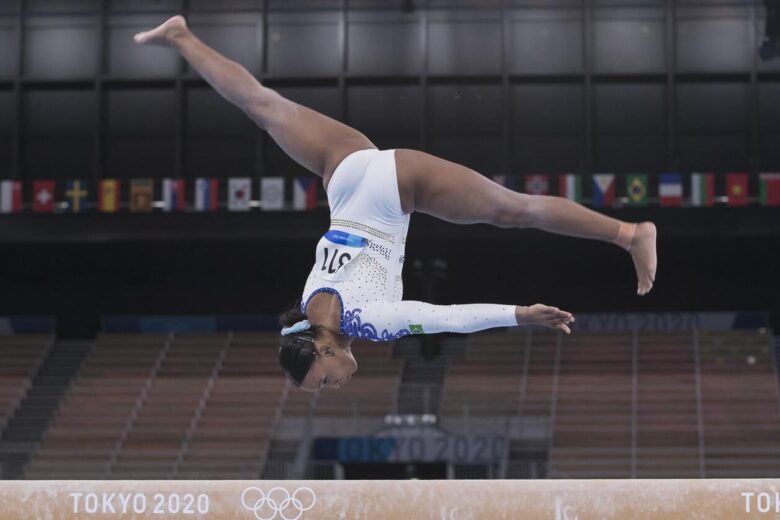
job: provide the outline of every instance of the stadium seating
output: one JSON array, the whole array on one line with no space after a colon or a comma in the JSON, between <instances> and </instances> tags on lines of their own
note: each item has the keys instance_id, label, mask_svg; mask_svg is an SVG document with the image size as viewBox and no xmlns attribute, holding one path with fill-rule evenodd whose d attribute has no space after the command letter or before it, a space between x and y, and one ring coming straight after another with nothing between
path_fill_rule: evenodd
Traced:
<instances>
[{"instance_id":1,"label":"stadium seating","mask_svg":"<svg viewBox=\"0 0 780 520\"><path fill-rule=\"evenodd\" d=\"M111 468L110 477L123 479L142 478L166 478L171 474L193 419L201 404L208 384L222 351L227 347L227 335L201 336L175 337L132 423L132 427L123 441Z\"/></svg>"},{"instance_id":2,"label":"stadium seating","mask_svg":"<svg viewBox=\"0 0 780 520\"><path fill-rule=\"evenodd\" d=\"M700 472L700 462L695 361L692 333L688 332L672 334L650 333L637 335L637 357L636 461L635 476L639 478L697 478Z\"/></svg>"},{"instance_id":3,"label":"stadium seating","mask_svg":"<svg viewBox=\"0 0 780 520\"><path fill-rule=\"evenodd\" d=\"M27 334L23 335L14 335L0 336L0 432L2 432L28 388L37 368L52 345L53 337L49 335Z\"/></svg>"},{"instance_id":4,"label":"stadium seating","mask_svg":"<svg viewBox=\"0 0 780 520\"><path fill-rule=\"evenodd\" d=\"M780 477L780 409L778 405L778 382L772 349L772 337L762 331L735 331L723 333L700 333L698 339L701 362L701 393L703 417L703 445L706 463L705 472L707 478L733 477Z\"/></svg>"},{"instance_id":5,"label":"stadium seating","mask_svg":"<svg viewBox=\"0 0 780 520\"><path fill-rule=\"evenodd\" d=\"M277 364L278 338L277 334L260 333L256 334L236 334L231 341L218 376L215 380L183 454L181 465L174 474L178 478L256 478L260 473L267 450L272 426L285 391L286 381Z\"/></svg>"},{"instance_id":6,"label":"stadium seating","mask_svg":"<svg viewBox=\"0 0 780 520\"><path fill-rule=\"evenodd\" d=\"M466 349L449 356L449 371L443 383L441 416L530 416L550 421L549 465L535 473L557 478L655 478L780 476L780 422L777 375L770 334L760 331L564 335L544 330L489 331L469 336ZM395 412L404 361L393 357L393 343L356 342L352 345L360 370L349 384L336 391L329 388L317 394L303 392L286 381L277 364L278 335L272 332L210 335L101 335L70 388L24 478L257 478L270 455L274 464L288 464L297 453L300 439L274 438L274 426L283 418L376 418ZM45 352L50 338L30 338L31 351L17 339L0 338L3 407L7 411L28 382L30 372ZM279 453L272 457L272 440Z\"/></svg>"},{"instance_id":7,"label":"stadium seating","mask_svg":"<svg viewBox=\"0 0 780 520\"><path fill-rule=\"evenodd\" d=\"M89 354L53 420L38 451L25 472L25 478L34 479L61 478L103 478L107 475L111 458L131 422L134 413L161 360L169 338L162 335L133 335L112 334L99 336L93 351Z\"/></svg>"},{"instance_id":8,"label":"stadium seating","mask_svg":"<svg viewBox=\"0 0 780 520\"><path fill-rule=\"evenodd\" d=\"M608 335L576 334L561 338L560 364L557 372L554 411L551 417L553 429L550 476L556 478L627 478L630 474L631 446L633 354L631 337L626 335Z\"/></svg>"},{"instance_id":9,"label":"stadium seating","mask_svg":"<svg viewBox=\"0 0 780 520\"><path fill-rule=\"evenodd\" d=\"M470 336L465 357L452 360L445 380L441 409L443 415L498 415L515 413L519 406L524 361L531 337L528 332L520 334L501 330L474 334Z\"/></svg>"}]
</instances>

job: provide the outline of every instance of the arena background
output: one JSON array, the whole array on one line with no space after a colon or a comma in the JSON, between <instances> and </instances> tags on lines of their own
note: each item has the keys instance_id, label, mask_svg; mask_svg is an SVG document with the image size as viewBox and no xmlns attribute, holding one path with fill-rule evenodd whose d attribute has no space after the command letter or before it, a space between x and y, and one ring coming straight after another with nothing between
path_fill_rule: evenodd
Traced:
<instances>
[{"instance_id":1,"label":"arena background","mask_svg":"<svg viewBox=\"0 0 780 520\"><path fill-rule=\"evenodd\" d=\"M780 171L780 59L771 59L779 29L774 2L700 0L412 1L352 0L114 1L8 0L0 2L0 179L21 182L22 211L0 215L0 294L1 338L0 462L4 478L301 478L463 478L780 476L780 414L774 329L780 318L780 212L759 202L760 173ZM445 336L354 346L360 370L348 387L313 397L286 386L275 357L273 316L298 299L313 259L313 246L329 225L326 205L309 211L291 211L293 182L307 173L290 161L251 121L224 101L167 49L135 47L131 35L182 12L197 35L282 94L361 129L380 148L415 147L463 164L489 176L510 176L548 175L555 194L559 174L582 174L586 202L591 198L591 174L615 173L616 207L602 210L626 220L654 219L660 232L657 283L649 296L636 297L634 268L619 248L535 232L452 225L413 215L407 247L404 297L443 304L476 302L545 303L591 317L599 330L576 329L570 339L542 331L493 332L468 338ZM156 201L162 199L162 178L185 179L187 212L130 213L127 198L132 179L154 179ZM230 177L251 177L256 201L264 177L284 178L284 210L231 212L226 203ZM196 177L219 178L220 208L213 212L191 212ZM716 198L713 207L689 207L693 172L713 172ZM658 206L658 173L683 175L683 207ZM120 179L123 205L115 215L97 211L98 187L102 179ZM741 208L728 205L726 173L748 173L750 202ZM632 208L626 196L626 174L648 174L649 204ZM71 215L65 191L73 178L89 182L89 211ZM54 214L32 212L34 182L56 181ZM499 448L489 457L463 455L484 443Z\"/></svg>"}]
</instances>

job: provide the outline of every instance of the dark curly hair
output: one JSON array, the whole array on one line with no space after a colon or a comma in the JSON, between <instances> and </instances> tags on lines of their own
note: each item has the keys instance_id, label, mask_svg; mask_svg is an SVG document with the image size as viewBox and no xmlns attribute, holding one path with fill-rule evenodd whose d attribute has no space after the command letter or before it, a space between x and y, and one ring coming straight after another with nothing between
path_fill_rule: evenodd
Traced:
<instances>
[{"instance_id":1,"label":"dark curly hair","mask_svg":"<svg viewBox=\"0 0 780 520\"><path fill-rule=\"evenodd\" d=\"M320 326L314 326L303 332L281 336L279 352L279 363L286 375L296 386L300 387L318 355L314 342L320 332ZM294 306L280 315L279 322L282 327L287 327L308 318L300 309L300 302L296 302Z\"/></svg>"}]
</instances>

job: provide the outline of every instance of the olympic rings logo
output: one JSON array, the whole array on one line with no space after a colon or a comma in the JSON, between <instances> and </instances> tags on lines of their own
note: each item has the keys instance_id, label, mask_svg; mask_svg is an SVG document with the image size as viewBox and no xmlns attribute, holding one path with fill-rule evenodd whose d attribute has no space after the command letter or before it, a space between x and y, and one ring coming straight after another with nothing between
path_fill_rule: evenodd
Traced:
<instances>
[{"instance_id":1,"label":"olympic rings logo","mask_svg":"<svg viewBox=\"0 0 780 520\"><path fill-rule=\"evenodd\" d=\"M291 495L288 490L282 487L274 487L267 494L258 487L249 487L241 494L241 501L244 508L252 512L257 520L273 520L279 515L282 520L299 520L303 513L313 508L316 502L316 495L310 487L301 487L295 490ZM310 494L309 504L305 506L303 501L298 497L299 493L306 493ZM290 508L298 513L294 516L286 516ZM263 514L271 514L271 516L260 516ZM251 492L250 502L247 497Z\"/></svg>"}]
</instances>

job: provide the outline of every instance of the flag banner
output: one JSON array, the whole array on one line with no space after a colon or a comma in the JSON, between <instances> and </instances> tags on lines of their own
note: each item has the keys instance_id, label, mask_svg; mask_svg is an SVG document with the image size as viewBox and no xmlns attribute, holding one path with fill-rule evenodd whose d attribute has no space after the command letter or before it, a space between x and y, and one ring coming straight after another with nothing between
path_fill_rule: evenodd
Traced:
<instances>
[{"instance_id":1,"label":"flag banner","mask_svg":"<svg viewBox=\"0 0 780 520\"><path fill-rule=\"evenodd\" d=\"M100 181L99 185L98 200L98 208L100 212L109 213L113 213L119 210L120 204L120 181L113 179L105 179Z\"/></svg>"},{"instance_id":2,"label":"flag banner","mask_svg":"<svg viewBox=\"0 0 780 520\"><path fill-rule=\"evenodd\" d=\"M780 173L760 173L760 190L759 197L761 205L770 206L776 206L780 205Z\"/></svg>"},{"instance_id":3,"label":"flag banner","mask_svg":"<svg viewBox=\"0 0 780 520\"><path fill-rule=\"evenodd\" d=\"M215 178L196 178L195 197L195 211L213 211L217 210L219 201L218 196L218 180Z\"/></svg>"},{"instance_id":4,"label":"flag banner","mask_svg":"<svg viewBox=\"0 0 780 520\"><path fill-rule=\"evenodd\" d=\"M519 175L511 175L499 174L492 176L493 181L505 187L514 191L518 191L519 183Z\"/></svg>"},{"instance_id":5,"label":"flag banner","mask_svg":"<svg viewBox=\"0 0 780 520\"><path fill-rule=\"evenodd\" d=\"M261 209L265 211L284 210L285 194L284 177L263 177L261 180Z\"/></svg>"},{"instance_id":6,"label":"flag banner","mask_svg":"<svg viewBox=\"0 0 780 520\"><path fill-rule=\"evenodd\" d=\"M566 174L559 177L559 195L570 200L580 203L582 202L582 176L575 174Z\"/></svg>"},{"instance_id":7,"label":"flag banner","mask_svg":"<svg viewBox=\"0 0 780 520\"><path fill-rule=\"evenodd\" d=\"M549 192L549 179L547 175L534 174L526 176L525 181L525 192L529 194L538 195L547 195Z\"/></svg>"},{"instance_id":8,"label":"flag banner","mask_svg":"<svg viewBox=\"0 0 780 520\"><path fill-rule=\"evenodd\" d=\"M88 207L88 197L89 193L88 189L89 185L88 181L78 180L71 180L66 182L65 191L66 207L66 211L74 213L79 213L87 211Z\"/></svg>"},{"instance_id":9,"label":"flag banner","mask_svg":"<svg viewBox=\"0 0 780 520\"><path fill-rule=\"evenodd\" d=\"M711 173L693 173L691 176L691 204L694 206L712 206L714 202L714 175Z\"/></svg>"},{"instance_id":10,"label":"flag banner","mask_svg":"<svg viewBox=\"0 0 780 520\"><path fill-rule=\"evenodd\" d=\"M626 177L626 190L629 206L646 206L648 202L648 178L647 174L628 174Z\"/></svg>"},{"instance_id":11,"label":"flag banner","mask_svg":"<svg viewBox=\"0 0 780 520\"><path fill-rule=\"evenodd\" d=\"M595 174L593 177L593 186L592 205L595 207L614 207L615 189L615 178L614 174Z\"/></svg>"},{"instance_id":12,"label":"flag banner","mask_svg":"<svg viewBox=\"0 0 780 520\"><path fill-rule=\"evenodd\" d=\"M147 213L152 211L153 207L154 187L154 181L151 179L131 179L130 196L130 211L133 212Z\"/></svg>"},{"instance_id":13,"label":"flag banner","mask_svg":"<svg viewBox=\"0 0 780 520\"><path fill-rule=\"evenodd\" d=\"M731 206L744 206L748 204L748 198L749 190L748 188L749 178L747 173L728 173L726 176L726 185L728 205Z\"/></svg>"},{"instance_id":14,"label":"flag banner","mask_svg":"<svg viewBox=\"0 0 780 520\"><path fill-rule=\"evenodd\" d=\"M313 177L298 177L293 180L293 202L292 206L294 210L312 210L316 208L317 204L317 199L318 179Z\"/></svg>"},{"instance_id":15,"label":"flag banner","mask_svg":"<svg viewBox=\"0 0 780 520\"><path fill-rule=\"evenodd\" d=\"M22 186L20 181L4 180L0 182L0 213L6 214L17 213L21 211L22 207Z\"/></svg>"},{"instance_id":16,"label":"flag banner","mask_svg":"<svg viewBox=\"0 0 780 520\"><path fill-rule=\"evenodd\" d=\"M230 178L228 185L229 196L228 201L228 209L231 211L247 211L250 209L251 195L251 189L252 183L251 178Z\"/></svg>"},{"instance_id":17,"label":"flag banner","mask_svg":"<svg viewBox=\"0 0 780 520\"><path fill-rule=\"evenodd\" d=\"M659 178L659 204L663 207L667 207L682 206L683 192L682 175L676 174L666 173L668 174L661 174Z\"/></svg>"},{"instance_id":18,"label":"flag banner","mask_svg":"<svg viewBox=\"0 0 780 520\"><path fill-rule=\"evenodd\" d=\"M54 206L55 181L47 180L42 180L33 182L33 201L32 208L34 212L45 213L49 213L53 212Z\"/></svg>"},{"instance_id":19,"label":"flag banner","mask_svg":"<svg viewBox=\"0 0 780 520\"><path fill-rule=\"evenodd\" d=\"M167 212L176 211L183 211L185 208L185 181L181 179L163 178L163 211Z\"/></svg>"}]
</instances>

